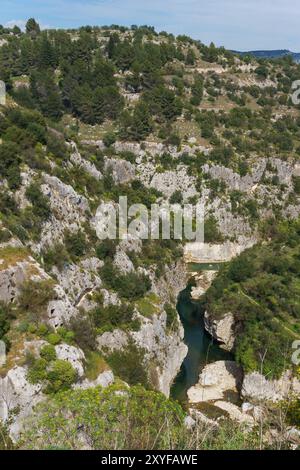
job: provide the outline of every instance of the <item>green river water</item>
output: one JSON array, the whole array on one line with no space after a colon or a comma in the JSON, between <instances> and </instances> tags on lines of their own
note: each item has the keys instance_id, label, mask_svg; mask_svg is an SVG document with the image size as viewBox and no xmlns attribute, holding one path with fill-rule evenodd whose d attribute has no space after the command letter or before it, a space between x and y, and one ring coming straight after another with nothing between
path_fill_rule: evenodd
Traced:
<instances>
[{"instance_id":1,"label":"green river water","mask_svg":"<svg viewBox=\"0 0 300 470\"><path fill-rule=\"evenodd\" d=\"M187 287L179 296L178 300L177 309L184 328L184 339L185 343L188 347L188 353L182 365L179 373L175 380L171 390L171 396L175 399L184 402L187 397L187 390L198 382L199 375L202 369L207 364L219 360L229 360L233 358L229 353L221 349L205 330L203 316L204 313L200 302L191 300L190 292L191 288Z\"/></svg>"}]
</instances>

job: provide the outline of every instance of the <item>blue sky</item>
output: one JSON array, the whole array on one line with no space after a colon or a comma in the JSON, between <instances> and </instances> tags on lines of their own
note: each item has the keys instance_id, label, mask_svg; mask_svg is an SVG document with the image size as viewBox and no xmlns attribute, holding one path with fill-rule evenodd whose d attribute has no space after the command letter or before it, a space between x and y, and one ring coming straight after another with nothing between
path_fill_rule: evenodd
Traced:
<instances>
[{"instance_id":1,"label":"blue sky","mask_svg":"<svg viewBox=\"0 0 300 470\"><path fill-rule=\"evenodd\" d=\"M241 50L258 49L273 49L284 48L300 52L300 36L299 32L300 16L300 0L294 0L146 0L88 0L84 1L74 0L1 0L0 24L9 24L16 23L21 25L30 17L35 17L44 27L75 27L88 24L94 25L115 24L129 25L134 24L146 24L155 26L157 30L164 30L177 34L187 34L206 43L213 41L218 45L223 45L228 48Z\"/></svg>"}]
</instances>

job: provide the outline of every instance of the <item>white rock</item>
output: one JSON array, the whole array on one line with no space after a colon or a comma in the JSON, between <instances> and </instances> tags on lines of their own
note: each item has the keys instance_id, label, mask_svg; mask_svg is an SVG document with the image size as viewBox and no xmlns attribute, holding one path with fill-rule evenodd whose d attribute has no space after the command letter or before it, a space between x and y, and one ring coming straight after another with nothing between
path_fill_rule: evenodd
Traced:
<instances>
[{"instance_id":1,"label":"white rock","mask_svg":"<svg viewBox=\"0 0 300 470\"><path fill-rule=\"evenodd\" d=\"M243 413L242 411L238 406L227 401L221 401L217 400L219 401L214 402L214 406L215 406L228 413L231 420L236 421L242 424L254 425L254 421L252 417L247 414Z\"/></svg>"},{"instance_id":2,"label":"white rock","mask_svg":"<svg viewBox=\"0 0 300 470\"><path fill-rule=\"evenodd\" d=\"M300 384L299 380L293 377L291 371L285 371L279 380L268 380L263 375L258 372L254 372L245 375L242 387L242 396L248 400L261 401L269 401L274 402L282 400L286 398L291 394L295 394L300 396Z\"/></svg>"},{"instance_id":3,"label":"white rock","mask_svg":"<svg viewBox=\"0 0 300 470\"><path fill-rule=\"evenodd\" d=\"M78 375L78 377L82 377L84 374L84 370L83 363L85 359L85 356L83 352L80 348L76 347L66 344L60 344L55 346L55 350L57 355L57 359L64 360L70 363L76 371Z\"/></svg>"},{"instance_id":4,"label":"white rock","mask_svg":"<svg viewBox=\"0 0 300 470\"><path fill-rule=\"evenodd\" d=\"M188 390L188 398L190 403L197 403L205 401L222 400L226 397L226 392L237 393L242 381L242 369L233 361L218 361L206 366L202 371L199 377L199 382Z\"/></svg>"},{"instance_id":5,"label":"white rock","mask_svg":"<svg viewBox=\"0 0 300 470\"><path fill-rule=\"evenodd\" d=\"M212 319L208 312L205 312L204 319L205 324L205 328L213 338L217 340L221 345L222 348L228 351L232 351L235 341L235 333L234 329L235 325L235 320L233 314L229 312L225 314L222 318L218 319Z\"/></svg>"},{"instance_id":6,"label":"white rock","mask_svg":"<svg viewBox=\"0 0 300 470\"><path fill-rule=\"evenodd\" d=\"M15 440L17 439L22 428L23 420L30 415L33 407L44 398L40 388L42 388L40 384L34 385L30 384L27 379L27 368L15 366L14 368L10 370L4 378L0 378L0 419L6 421L11 418L12 422L9 427L11 437ZM17 409L17 414L12 412Z\"/></svg>"},{"instance_id":7,"label":"white rock","mask_svg":"<svg viewBox=\"0 0 300 470\"><path fill-rule=\"evenodd\" d=\"M105 388L112 384L114 381L114 375L112 371L110 370L106 370L108 371L103 372L93 381L86 379L82 382L75 385L74 388L77 389L84 389L93 388L99 386Z\"/></svg>"}]
</instances>

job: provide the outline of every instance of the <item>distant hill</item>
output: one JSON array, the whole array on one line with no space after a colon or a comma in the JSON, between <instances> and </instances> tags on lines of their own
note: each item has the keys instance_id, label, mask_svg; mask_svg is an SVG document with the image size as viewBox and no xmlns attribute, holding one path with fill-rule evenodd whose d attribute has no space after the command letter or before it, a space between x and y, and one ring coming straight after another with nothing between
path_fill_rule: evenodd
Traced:
<instances>
[{"instance_id":1,"label":"distant hill","mask_svg":"<svg viewBox=\"0 0 300 470\"><path fill-rule=\"evenodd\" d=\"M300 53L291 52L291 51L284 49L282 50L258 50L242 52L240 51L232 51L234 52L243 55L252 55L256 57L257 58L268 58L266 59L273 58L279 58L283 57L287 55L291 55L294 59L296 62L300 62Z\"/></svg>"}]
</instances>

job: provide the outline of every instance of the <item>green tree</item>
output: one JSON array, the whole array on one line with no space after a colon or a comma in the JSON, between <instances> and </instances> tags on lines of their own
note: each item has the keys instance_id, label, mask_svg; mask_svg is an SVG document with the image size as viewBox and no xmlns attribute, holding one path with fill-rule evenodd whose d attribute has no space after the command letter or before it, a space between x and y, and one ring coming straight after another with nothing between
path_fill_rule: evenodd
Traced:
<instances>
[{"instance_id":1,"label":"green tree","mask_svg":"<svg viewBox=\"0 0 300 470\"><path fill-rule=\"evenodd\" d=\"M40 32L40 27L39 25L34 18L31 18L27 21L26 26L26 33L30 35L32 37L36 37Z\"/></svg>"}]
</instances>

